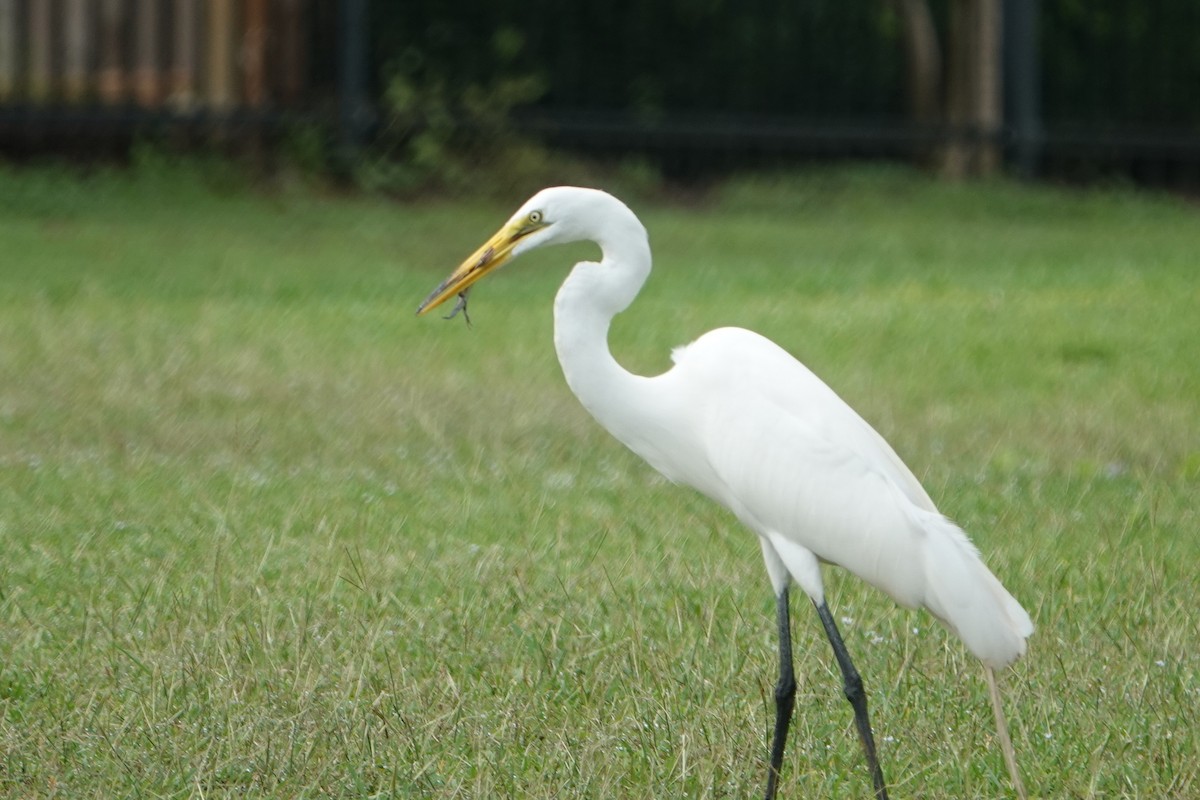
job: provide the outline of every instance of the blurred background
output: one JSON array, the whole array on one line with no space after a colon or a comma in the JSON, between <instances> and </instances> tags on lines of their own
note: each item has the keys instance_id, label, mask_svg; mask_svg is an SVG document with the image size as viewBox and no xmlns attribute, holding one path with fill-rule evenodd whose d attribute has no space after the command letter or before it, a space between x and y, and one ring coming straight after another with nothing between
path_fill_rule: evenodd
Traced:
<instances>
[{"instance_id":1,"label":"blurred background","mask_svg":"<svg viewBox=\"0 0 1200 800\"><path fill-rule=\"evenodd\" d=\"M218 148L271 157L281 154L308 169L338 169L375 188L398 191L469 184L476 165L504 160L516 171L540 145L676 179L815 160L890 159L910 161L949 177L1012 173L1066 180L1121 179L1182 190L1200 187L1200 5L1192 0L861 0L554 3L543 0L412 0L400 4L353 0L0 0L0 149L14 159L51 154L122 158L132 143L149 140L180 148Z\"/></svg>"},{"instance_id":2,"label":"blurred background","mask_svg":"<svg viewBox=\"0 0 1200 800\"><path fill-rule=\"evenodd\" d=\"M1013 738L1034 797L1200 798L1200 504L1200 270L1200 0L558 0L0 0L0 798L734 797L760 793L776 673L775 606L755 539L704 497L672 489L596 425L565 387L552 347L552 296L574 259L570 248L529 254L472 293L472 326L412 314L420 301L535 189L554 182L604 186L631 204L652 235L656 273L610 334L619 362L642 375L662 372L672 348L723 324L755 329L797 355L886 437L1037 621L1029 653L1005 679ZM885 772L908 797L1009 796L983 681L952 633L832 569L829 599L869 689ZM800 692L782 792L788 797L861 797L869 786L826 641L795 599Z\"/></svg>"}]
</instances>

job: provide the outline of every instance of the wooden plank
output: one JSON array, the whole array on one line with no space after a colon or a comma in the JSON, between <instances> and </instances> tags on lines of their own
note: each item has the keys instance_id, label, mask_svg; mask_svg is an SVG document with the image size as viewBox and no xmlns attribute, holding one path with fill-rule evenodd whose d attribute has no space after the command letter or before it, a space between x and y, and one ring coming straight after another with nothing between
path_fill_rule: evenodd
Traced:
<instances>
[{"instance_id":1,"label":"wooden plank","mask_svg":"<svg viewBox=\"0 0 1200 800\"><path fill-rule=\"evenodd\" d=\"M207 97L209 106L216 111L227 111L233 108L236 100L235 93L235 59L233 43L233 23L234 17L233 0L208 0L207 31Z\"/></svg>"},{"instance_id":2,"label":"wooden plank","mask_svg":"<svg viewBox=\"0 0 1200 800\"><path fill-rule=\"evenodd\" d=\"M197 7L196 0L174 0L173 11L172 62L171 73L170 104L179 111L191 109L196 103L197 58L199 29L197 25Z\"/></svg>"},{"instance_id":3,"label":"wooden plank","mask_svg":"<svg viewBox=\"0 0 1200 800\"><path fill-rule=\"evenodd\" d=\"M159 0L137 0L135 7L135 49L134 96L139 106L154 108L161 102L161 80L159 60L159 25L160 13Z\"/></svg>"},{"instance_id":4,"label":"wooden plank","mask_svg":"<svg viewBox=\"0 0 1200 800\"><path fill-rule=\"evenodd\" d=\"M266 0L243 0L243 29L241 53L243 97L243 104L253 108L260 108L265 104L267 97L267 82L266 77L268 20Z\"/></svg>"},{"instance_id":5,"label":"wooden plank","mask_svg":"<svg viewBox=\"0 0 1200 800\"><path fill-rule=\"evenodd\" d=\"M92 39L87 0L63 0L63 95L67 101L77 103L84 100L89 90L89 66L91 55Z\"/></svg>"},{"instance_id":6,"label":"wooden plank","mask_svg":"<svg viewBox=\"0 0 1200 800\"><path fill-rule=\"evenodd\" d=\"M305 88L307 67L305 33L305 6L303 0L278 0L278 22L276 26L280 39L279 57L280 67L279 88L281 99L284 104L295 105L301 100Z\"/></svg>"},{"instance_id":7,"label":"wooden plank","mask_svg":"<svg viewBox=\"0 0 1200 800\"><path fill-rule=\"evenodd\" d=\"M126 13L125 0L101 0L99 18L99 67L97 77L97 92L102 102L112 105L120 104L126 100L126 85L125 62L123 50L124 41L123 28Z\"/></svg>"},{"instance_id":8,"label":"wooden plank","mask_svg":"<svg viewBox=\"0 0 1200 800\"><path fill-rule=\"evenodd\" d=\"M0 0L0 102L13 98L18 93L18 35L17 0Z\"/></svg>"},{"instance_id":9,"label":"wooden plank","mask_svg":"<svg viewBox=\"0 0 1200 800\"><path fill-rule=\"evenodd\" d=\"M49 100L53 91L52 52L52 16L50 3L44 1L31 3L28 12L28 95L33 102L45 102Z\"/></svg>"}]
</instances>

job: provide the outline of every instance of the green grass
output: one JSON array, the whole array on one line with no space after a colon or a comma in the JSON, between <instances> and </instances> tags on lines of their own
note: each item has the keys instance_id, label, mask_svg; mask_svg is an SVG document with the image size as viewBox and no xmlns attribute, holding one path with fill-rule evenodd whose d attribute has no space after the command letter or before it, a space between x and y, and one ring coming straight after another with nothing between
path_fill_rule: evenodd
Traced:
<instances>
[{"instance_id":1,"label":"green grass","mask_svg":"<svg viewBox=\"0 0 1200 800\"><path fill-rule=\"evenodd\" d=\"M661 480L590 422L563 385L551 347L551 296L584 246L533 254L473 293L473 327L412 316L416 303L521 202L398 204L300 189L264 193L182 171L80 178L45 170L0 172L0 797L751 797L762 789L775 668L773 602L754 538L707 501ZM893 442L947 513L961 522L1038 625L1028 656L1004 677L1010 720L1026 782L1035 796L1182 798L1200 795L1200 518L1200 211L1182 201L1121 191L1082 192L1011 185L943 186L903 171L853 169L733 182L696 202L633 201L650 230L658 267L637 305L614 325L613 346L622 362L643 372L664 369L669 348L721 323L757 328L804 359ZM830 602L867 683L885 771L897 797L999 797L1009 793L979 667L928 615L900 610L878 593L830 569ZM782 797L868 797L869 785L833 661L811 609L793 603L799 696Z\"/></svg>"}]
</instances>

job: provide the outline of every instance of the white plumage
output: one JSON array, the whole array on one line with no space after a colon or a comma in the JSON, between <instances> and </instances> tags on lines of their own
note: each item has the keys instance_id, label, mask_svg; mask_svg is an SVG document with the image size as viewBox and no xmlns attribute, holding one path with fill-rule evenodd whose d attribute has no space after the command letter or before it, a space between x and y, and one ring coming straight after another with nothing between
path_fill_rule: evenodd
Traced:
<instances>
[{"instance_id":1,"label":"white plumage","mask_svg":"<svg viewBox=\"0 0 1200 800\"><path fill-rule=\"evenodd\" d=\"M884 591L902 606L926 608L950 628L987 667L1000 670L1022 656L1033 627L1028 614L989 571L964 533L939 513L926 491L885 440L830 388L787 352L758 334L738 328L715 329L673 353L674 367L658 377L635 376L618 365L607 347L609 321L633 301L650 272L650 251L645 229L626 205L603 191L560 186L539 192L422 304L421 313L466 290L483 275L520 253L547 244L591 239L601 246L602 261L576 264L555 299L555 346L566 380L585 407L608 431L670 480L691 486L728 508L758 536L774 590L781 599L781 636L786 622L786 591L793 579L821 611L825 605L820 562L838 565ZM875 759L863 700L862 719L869 762ZM780 679L785 690L791 673L789 644ZM775 729L778 749L787 733L785 719ZM877 796L886 796L881 774L876 779ZM774 794L776 763L768 785L768 797ZM847 675L847 694L851 693L852 664Z\"/></svg>"},{"instance_id":2,"label":"white plumage","mask_svg":"<svg viewBox=\"0 0 1200 800\"><path fill-rule=\"evenodd\" d=\"M671 416L663 422L674 438L701 441L705 458L659 467L729 508L774 550L798 585L817 603L825 599L819 571L812 568L812 557L844 568L884 591L903 607L925 607L952 629L981 661L998 670L1022 656L1033 625L1024 610L984 566L976 550L959 528L940 514L917 480L884 440L812 372L767 339L746 330L729 328L712 331L678 353L675 368L657 379L667 394L702 398L693 414Z\"/></svg>"}]
</instances>

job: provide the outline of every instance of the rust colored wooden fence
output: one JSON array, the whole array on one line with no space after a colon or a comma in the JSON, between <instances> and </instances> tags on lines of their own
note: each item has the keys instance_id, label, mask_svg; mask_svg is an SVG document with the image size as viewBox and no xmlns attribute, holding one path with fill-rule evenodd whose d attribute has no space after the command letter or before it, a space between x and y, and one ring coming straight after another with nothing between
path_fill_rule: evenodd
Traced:
<instances>
[{"instance_id":1,"label":"rust colored wooden fence","mask_svg":"<svg viewBox=\"0 0 1200 800\"><path fill-rule=\"evenodd\" d=\"M212 113L294 107L303 102L307 88L309 0L0 0L0 106L47 107L139 108L169 114Z\"/></svg>"}]
</instances>

